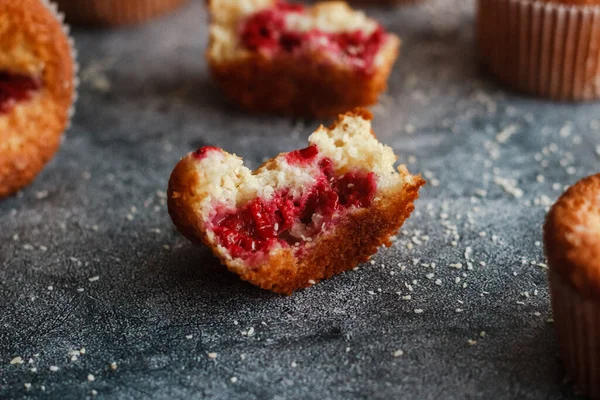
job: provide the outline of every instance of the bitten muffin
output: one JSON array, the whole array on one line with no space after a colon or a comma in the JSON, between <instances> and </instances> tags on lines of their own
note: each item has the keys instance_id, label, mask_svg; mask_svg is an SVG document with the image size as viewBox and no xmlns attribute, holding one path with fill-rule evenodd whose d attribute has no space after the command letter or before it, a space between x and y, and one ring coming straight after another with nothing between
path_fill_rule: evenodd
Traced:
<instances>
[{"instance_id":1,"label":"bitten muffin","mask_svg":"<svg viewBox=\"0 0 600 400\"><path fill-rule=\"evenodd\" d=\"M552 306L561 356L567 371L583 392L593 398L600 399L600 310L600 173L579 181L560 197L549 213L544 228L544 244L549 266L549 278L552 300Z\"/></svg>"},{"instance_id":2,"label":"bitten muffin","mask_svg":"<svg viewBox=\"0 0 600 400\"><path fill-rule=\"evenodd\" d=\"M382 26L362 13L351 9L346 3L337 1L318 3L311 7L274 0L208 0L211 18L210 37L207 58L214 77L229 98L250 111L302 116L334 116L356 106L367 106L377 102L379 94L386 88L387 80L398 53L400 41L395 35L387 33Z\"/></svg>"},{"instance_id":3,"label":"bitten muffin","mask_svg":"<svg viewBox=\"0 0 600 400\"><path fill-rule=\"evenodd\" d=\"M420 176L411 176L404 166L394 169L396 158L391 148L378 142L371 129L371 115L363 109L341 115L336 123L328 129L322 126L309 137L309 147L280 155L268 161L254 172L245 167L241 158L214 147L203 147L183 158L176 166L169 181L168 206L171 217L180 232L194 242L206 244L228 269L261 288L286 294L355 267L358 263L366 261L382 245L390 245L390 236L396 234L413 209L419 188L425 183Z\"/></svg>"},{"instance_id":4,"label":"bitten muffin","mask_svg":"<svg viewBox=\"0 0 600 400\"><path fill-rule=\"evenodd\" d=\"M53 156L59 147L62 135L69 121L75 94L75 69L72 42L56 13L56 8L41 0L0 0L0 198L11 194L31 182Z\"/></svg>"},{"instance_id":5,"label":"bitten muffin","mask_svg":"<svg viewBox=\"0 0 600 400\"><path fill-rule=\"evenodd\" d=\"M114 26L139 23L147 21L176 9L188 0L56 0L61 11L65 13L68 21L73 24Z\"/></svg>"},{"instance_id":6,"label":"bitten muffin","mask_svg":"<svg viewBox=\"0 0 600 400\"><path fill-rule=\"evenodd\" d=\"M478 0L478 24L477 35L482 61L500 81L512 88L525 93L556 100L567 101L580 101L600 98L600 0Z\"/></svg>"}]
</instances>

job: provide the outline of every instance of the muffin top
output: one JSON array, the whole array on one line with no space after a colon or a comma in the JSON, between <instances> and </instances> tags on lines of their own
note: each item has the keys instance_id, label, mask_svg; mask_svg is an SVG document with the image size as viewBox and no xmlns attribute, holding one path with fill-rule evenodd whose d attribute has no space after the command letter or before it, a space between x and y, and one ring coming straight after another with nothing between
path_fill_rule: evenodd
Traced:
<instances>
[{"instance_id":1,"label":"muffin top","mask_svg":"<svg viewBox=\"0 0 600 400\"><path fill-rule=\"evenodd\" d=\"M600 298L600 173L583 179L568 189L559 199L552 208L547 217L544 227L544 238L545 250L551 270L559 273L563 279L569 281L583 296Z\"/></svg>"}]
</instances>

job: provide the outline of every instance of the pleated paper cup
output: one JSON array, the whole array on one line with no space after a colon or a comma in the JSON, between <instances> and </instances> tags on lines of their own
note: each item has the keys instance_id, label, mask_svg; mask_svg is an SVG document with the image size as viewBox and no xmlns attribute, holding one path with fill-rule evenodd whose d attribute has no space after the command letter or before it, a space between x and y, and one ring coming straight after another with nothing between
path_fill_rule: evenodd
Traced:
<instances>
[{"instance_id":1,"label":"pleated paper cup","mask_svg":"<svg viewBox=\"0 0 600 400\"><path fill-rule=\"evenodd\" d=\"M575 288L558 273L551 268L549 275L554 323L556 328L561 357L568 374L575 382L579 389L593 399L600 399L600 301L582 296Z\"/></svg>"},{"instance_id":2,"label":"pleated paper cup","mask_svg":"<svg viewBox=\"0 0 600 400\"><path fill-rule=\"evenodd\" d=\"M521 92L560 101L582 101L600 98L600 5L566 5L537 0L478 0L477 23L477 38L481 58L492 74L505 84Z\"/></svg>"},{"instance_id":3,"label":"pleated paper cup","mask_svg":"<svg viewBox=\"0 0 600 400\"><path fill-rule=\"evenodd\" d=\"M64 12L69 23L81 25L97 25L114 26L141 23L167 13L178 7L188 0L56 0L61 11Z\"/></svg>"},{"instance_id":4,"label":"pleated paper cup","mask_svg":"<svg viewBox=\"0 0 600 400\"><path fill-rule=\"evenodd\" d=\"M78 60L78 54L74 40L70 33L71 29L69 25L65 23L65 14L58 10L58 7L56 3L50 0L41 0L41 2L54 16L60 23L62 27L63 33L67 36L73 64L73 92L71 101L71 105L68 112L68 118L66 130L70 129L72 119L75 113L75 106L78 98L79 80L78 76L80 67Z\"/></svg>"}]
</instances>

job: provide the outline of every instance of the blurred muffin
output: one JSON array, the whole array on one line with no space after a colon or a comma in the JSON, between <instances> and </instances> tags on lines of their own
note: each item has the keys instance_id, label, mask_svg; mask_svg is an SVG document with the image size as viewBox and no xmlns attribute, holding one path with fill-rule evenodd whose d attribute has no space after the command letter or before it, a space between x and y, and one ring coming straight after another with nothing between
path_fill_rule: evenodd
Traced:
<instances>
[{"instance_id":1,"label":"blurred muffin","mask_svg":"<svg viewBox=\"0 0 600 400\"><path fill-rule=\"evenodd\" d=\"M84 25L100 25L111 26L141 23L169 12L173 10L188 0L57 0L60 10L64 12L69 23Z\"/></svg>"},{"instance_id":2,"label":"blurred muffin","mask_svg":"<svg viewBox=\"0 0 600 400\"><path fill-rule=\"evenodd\" d=\"M549 266L549 278L552 300L552 306L561 356L568 374L573 378L580 389L592 398L600 398L600 306L600 173L580 181L573 186L558 200L549 213L544 228L544 244Z\"/></svg>"},{"instance_id":3,"label":"blurred muffin","mask_svg":"<svg viewBox=\"0 0 600 400\"><path fill-rule=\"evenodd\" d=\"M54 155L60 144L62 135L68 124L76 94L76 66L72 40L68 36L55 7L43 0L0 0L0 198L10 195L31 182Z\"/></svg>"},{"instance_id":4,"label":"blurred muffin","mask_svg":"<svg viewBox=\"0 0 600 400\"><path fill-rule=\"evenodd\" d=\"M478 0L478 21L477 32L479 48L483 62L496 77L505 84L519 91L538 96L558 100L568 100L572 101L591 100L600 97L600 0Z\"/></svg>"},{"instance_id":5,"label":"blurred muffin","mask_svg":"<svg viewBox=\"0 0 600 400\"><path fill-rule=\"evenodd\" d=\"M380 93L387 88L388 77L397 58L401 40L363 12L352 9L347 3L340 1L318 2L310 6L278 0L210 0L208 4L211 17L209 46L206 54L213 76L225 93L233 102L250 111L298 116L319 117L333 116L359 106L364 107L377 103Z\"/></svg>"}]
</instances>

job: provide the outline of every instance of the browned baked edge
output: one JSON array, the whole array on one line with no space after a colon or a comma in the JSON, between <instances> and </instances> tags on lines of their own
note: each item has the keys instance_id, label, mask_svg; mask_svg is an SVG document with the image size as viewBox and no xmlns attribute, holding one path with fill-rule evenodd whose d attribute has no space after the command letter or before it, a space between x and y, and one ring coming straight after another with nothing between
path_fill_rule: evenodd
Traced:
<instances>
[{"instance_id":1,"label":"browned baked edge","mask_svg":"<svg viewBox=\"0 0 600 400\"><path fill-rule=\"evenodd\" d=\"M529 0L478 0L477 23L477 39L481 60L488 70L502 83L514 90L539 97L562 101L582 101L600 98L600 24L600 9L597 1L570 0L537 1Z\"/></svg>"},{"instance_id":2,"label":"browned baked edge","mask_svg":"<svg viewBox=\"0 0 600 400\"><path fill-rule=\"evenodd\" d=\"M315 59L304 61L290 55L270 59L258 53L253 53L242 59L225 63L214 60L207 56L212 74L226 95L231 101L252 112L281 114L291 116L305 116L328 117L335 116L355 107L364 107L377 103L380 93L386 89L387 81L399 51L399 45L388 56L380 67L371 75L357 73L332 64L325 64Z\"/></svg>"},{"instance_id":3,"label":"browned baked edge","mask_svg":"<svg viewBox=\"0 0 600 400\"><path fill-rule=\"evenodd\" d=\"M547 216L544 226L544 247L550 269L559 274L580 293L585 297L600 299L600 271L597 266L600 261L600 240L599 233L589 229L579 230L579 226L589 226L590 213L581 209L591 207L600 192L600 173L582 179L566 191L553 206Z\"/></svg>"},{"instance_id":4,"label":"browned baked edge","mask_svg":"<svg viewBox=\"0 0 600 400\"><path fill-rule=\"evenodd\" d=\"M302 256L296 258L290 248L269 258L268 262L255 268L236 269L215 251L212 252L233 272L237 273L241 278L262 288L282 294L288 294L339 273L353 268L361 262L366 261L382 245L390 245L390 236L395 235L414 209L414 202L418 197L418 191L425 182L420 176L412 177L405 168L400 168L400 172L407 180L401 192L395 192L376 202L370 208L354 210L341 220L330 232L322 234L317 240L306 246ZM194 189L199 183L194 161L184 157L177 165L171 175L168 188L168 207L169 213L177 229L187 238L197 244L203 243L211 248L211 244L206 234L200 228L203 224L193 206L196 202ZM354 111L351 115L371 117L370 113L363 111Z\"/></svg>"},{"instance_id":5,"label":"browned baked edge","mask_svg":"<svg viewBox=\"0 0 600 400\"><path fill-rule=\"evenodd\" d=\"M75 96L74 77L74 62L69 39L63 31L63 27L50 10L38 0L0 0L0 21L5 20L8 31L1 37L2 45L10 48L17 35L11 32L19 32L26 36L29 45L37 50L39 60L44 63L43 77L44 87L39 96L46 96L55 106L55 111L30 119L18 118L14 113L2 116L0 118L8 118L9 132L0 132L0 198L10 195L26 185L30 184L56 152L69 119L69 112ZM3 147L1 143L7 144L14 134L23 139L23 145L18 148Z\"/></svg>"},{"instance_id":6,"label":"browned baked edge","mask_svg":"<svg viewBox=\"0 0 600 400\"><path fill-rule=\"evenodd\" d=\"M95 25L114 26L141 23L167 13L178 7L188 0L56 0L61 11L64 12L68 21L73 24L86 25Z\"/></svg>"}]
</instances>

